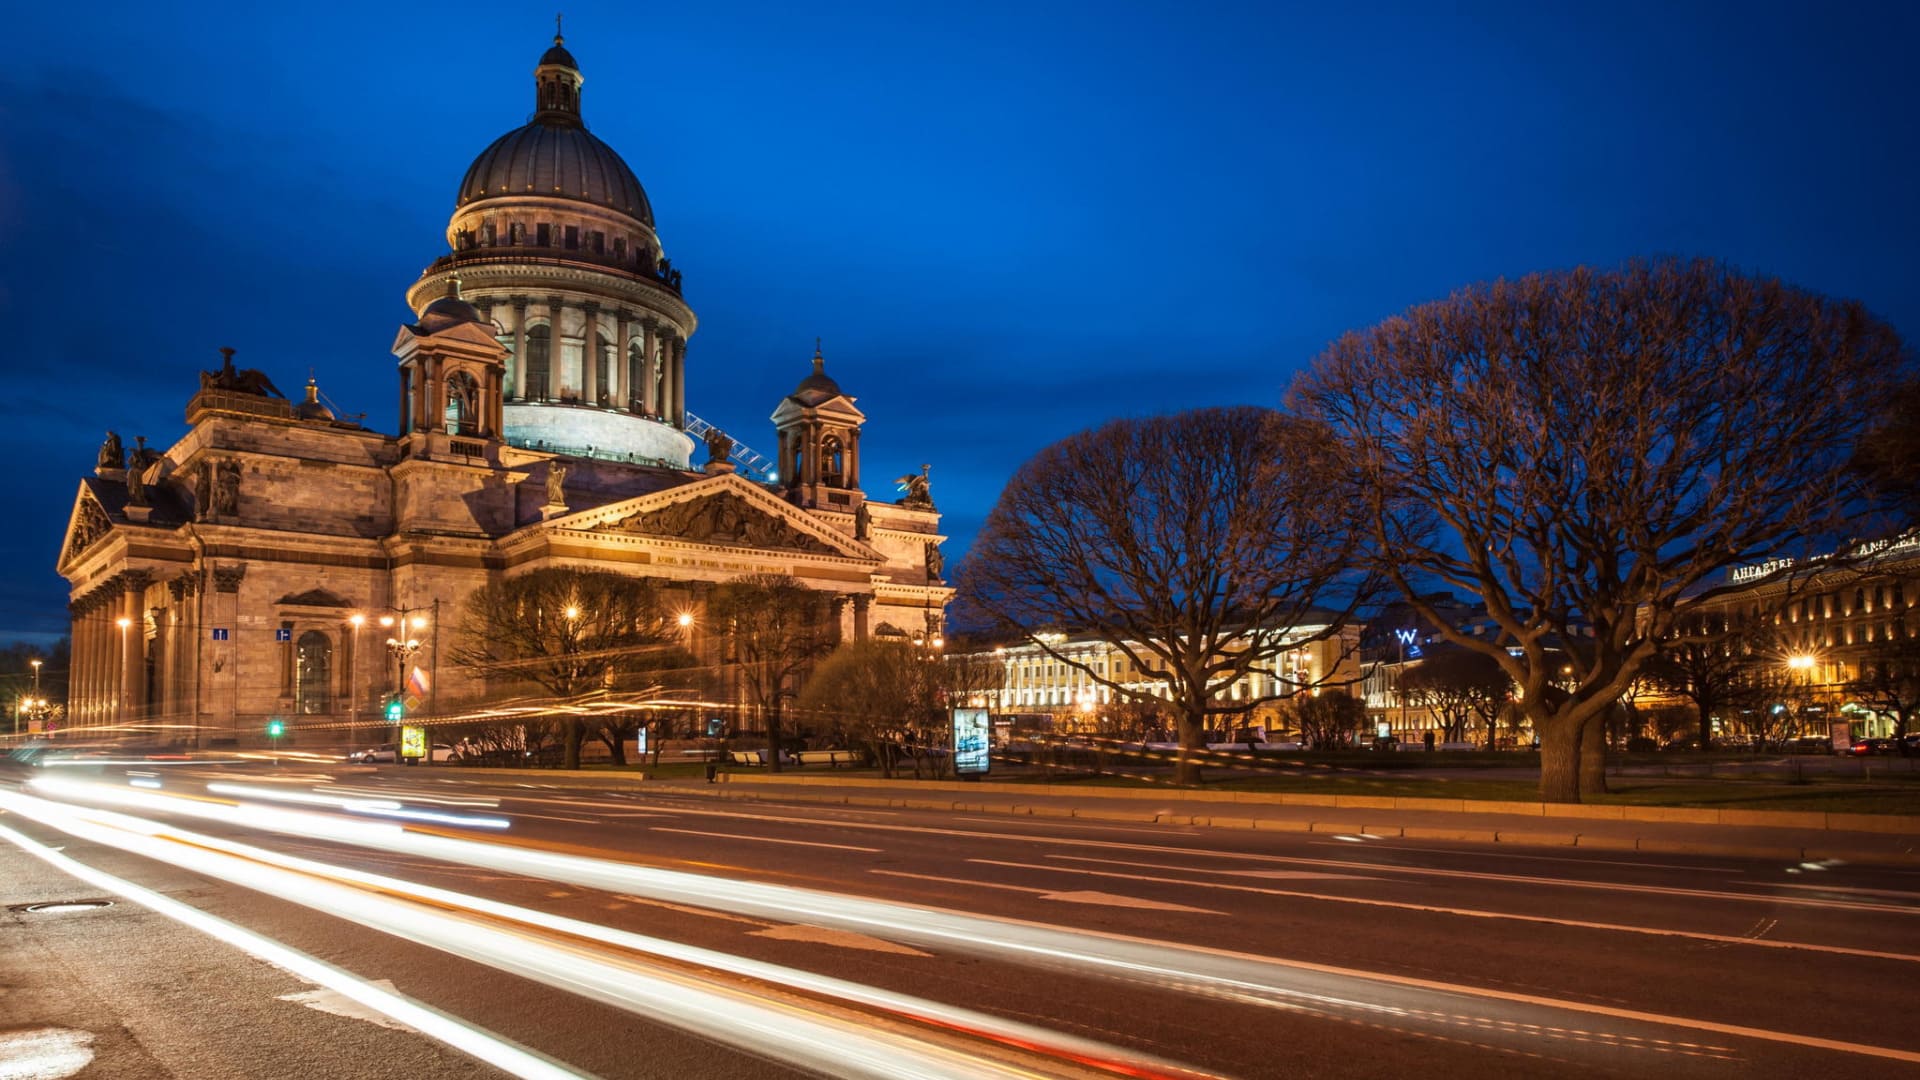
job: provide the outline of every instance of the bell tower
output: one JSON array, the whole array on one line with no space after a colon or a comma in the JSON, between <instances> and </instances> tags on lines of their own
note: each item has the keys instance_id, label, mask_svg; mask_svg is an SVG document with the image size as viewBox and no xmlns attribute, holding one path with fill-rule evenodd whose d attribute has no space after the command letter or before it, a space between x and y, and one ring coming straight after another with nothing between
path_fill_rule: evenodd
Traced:
<instances>
[{"instance_id":1,"label":"bell tower","mask_svg":"<svg viewBox=\"0 0 1920 1080\"><path fill-rule=\"evenodd\" d=\"M832 378L825 373L823 356L817 339L812 371L772 414L778 441L778 474L790 500L801 507L854 513L865 500L860 487L860 430L866 418Z\"/></svg>"},{"instance_id":2,"label":"bell tower","mask_svg":"<svg viewBox=\"0 0 1920 1080\"><path fill-rule=\"evenodd\" d=\"M418 323L401 328L392 350L399 362L401 416L398 434L414 445L410 452L417 456L474 456L471 452L474 443L496 444L503 438L503 409L506 350L496 338L494 329L473 305L460 297L458 277L451 279L448 294L426 306ZM452 438L466 442L458 454L447 444Z\"/></svg>"}]
</instances>

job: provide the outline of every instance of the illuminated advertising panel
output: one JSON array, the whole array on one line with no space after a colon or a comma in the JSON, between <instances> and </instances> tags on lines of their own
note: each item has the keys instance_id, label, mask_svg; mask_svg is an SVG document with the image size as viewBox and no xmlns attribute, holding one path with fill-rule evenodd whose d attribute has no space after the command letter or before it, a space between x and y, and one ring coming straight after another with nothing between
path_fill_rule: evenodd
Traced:
<instances>
[{"instance_id":1,"label":"illuminated advertising panel","mask_svg":"<svg viewBox=\"0 0 1920 1080\"><path fill-rule=\"evenodd\" d=\"M991 765L989 751L991 725L989 712L985 709L961 708L952 710L954 769L956 775L986 775Z\"/></svg>"},{"instance_id":2,"label":"illuminated advertising panel","mask_svg":"<svg viewBox=\"0 0 1920 1080\"><path fill-rule=\"evenodd\" d=\"M405 726L401 730L400 757L416 759L424 758L426 754L426 731L423 727Z\"/></svg>"}]
</instances>

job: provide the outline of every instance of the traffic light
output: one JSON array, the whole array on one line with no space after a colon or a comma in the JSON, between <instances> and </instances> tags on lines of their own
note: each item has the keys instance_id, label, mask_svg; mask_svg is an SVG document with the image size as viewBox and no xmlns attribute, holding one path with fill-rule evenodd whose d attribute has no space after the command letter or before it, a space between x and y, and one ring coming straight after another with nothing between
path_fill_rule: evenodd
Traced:
<instances>
[{"instance_id":1,"label":"traffic light","mask_svg":"<svg viewBox=\"0 0 1920 1080\"><path fill-rule=\"evenodd\" d=\"M266 728L266 732L269 737L275 739L279 738L284 734L285 726L282 720L276 718L269 721Z\"/></svg>"},{"instance_id":2,"label":"traffic light","mask_svg":"<svg viewBox=\"0 0 1920 1080\"><path fill-rule=\"evenodd\" d=\"M403 702L398 696L390 697L385 708L385 716L387 721L391 723L399 723L405 716L405 707Z\"/></svg>"}]
</instances>

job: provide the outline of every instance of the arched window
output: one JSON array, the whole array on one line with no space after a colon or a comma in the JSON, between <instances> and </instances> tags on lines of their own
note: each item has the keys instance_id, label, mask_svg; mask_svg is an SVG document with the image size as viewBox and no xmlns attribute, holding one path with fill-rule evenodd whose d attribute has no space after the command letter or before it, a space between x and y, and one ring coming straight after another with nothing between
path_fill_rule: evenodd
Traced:
<instances>
[{"instance_id":1,"label":"arched window","mask_svg":"<svg viewBox=\"0 0 1920 1080\"><path fill-rule=\"evenodd\" d=\"M830 486L840 486L844 476L844 465L842 444L838 437L828 436L822 443L821 456L822 482Z\"/></svg>"},{"instance_id":2,"label":"arched window","mask_svg":"<svg viewBox=\"0 0 1920 1080\"><path fill-rule=\"evenodd\" d=\"M597 389L598 400L589 404L604 405L610 400L608 392L612 344L604 333L596 332L594 351L592 361L594 365L594 384Z\"/></svg>"},{"instance_id":3,"label":"arched window","mask_svg":"<svg viewBox=\"0 0 1920 1080\"><path fill-rule=\"evenodd\" d=\"M471 435L479 432L478 389L471 375L465 372L457 372L448 379L446 387L445 426L448 433L456 435Z\"/></svg>"},{"instance_id":4,"label":"arched window","mask_svg":"<svg viewBox=\"0 0 1920 1080\"><path fill-rule=\"evenodd\" d=\"M549 399L550 361L550 327L544 323L530 327L527 332L526 385L527 400L542 401Z\"/></svg>"},{"instance_id":5,"label":"arched window","mask_svg":"<svg viewBox=\"0 0 1920 1080\"><path fill-rule=\"evenodd\" d=\"M303 715L326 714L332 712L331 675L331 644L326 634L316 630L310 630L300 635L295 648L295 713Z\"/></svg>"}]
</instances>

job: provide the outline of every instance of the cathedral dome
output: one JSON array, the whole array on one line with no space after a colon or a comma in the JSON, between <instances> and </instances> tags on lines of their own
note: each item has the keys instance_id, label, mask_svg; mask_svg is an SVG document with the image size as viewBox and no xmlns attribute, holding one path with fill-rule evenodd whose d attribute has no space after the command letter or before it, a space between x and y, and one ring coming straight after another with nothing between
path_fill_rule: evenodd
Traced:
<instances>
[{"instance_id":1,"label":"cathedral dome","mask_svg":"<svg viewBox=\"0 0 1920 1080\"><path fill-rule=\"evenodd\" d=\"M653 217L648 199L633 171L611 147L587 131L580 110L580 89L583 79L572 56L557 34L552 47L542 56L536 70L536 112L531 122L499 137L474 160L460 184L456 202L457 209L484 199L530 196L582 201L630 216L652 228Z\"/></svg>"},{"instance_id":2,"label":"cathedral dome","mask_svg":"<svg viewBox=\"0 0 1920 1080\"><path fill-rule=\"evenodd\" d=\"M654 218L646 195L634 173L612 148L580 126L552 125L537 120L500 137L476 158L460 185L456 206L463 207L480 199L513 196L536 196L570 199L606 207L636 218L651 228Z\"/></svg>"}]
</instances>

